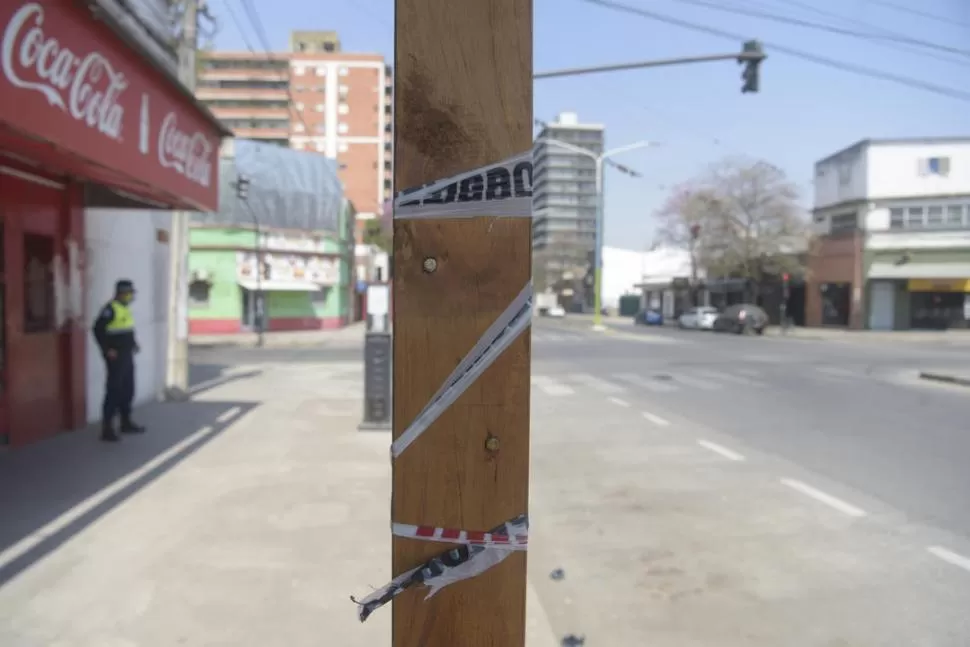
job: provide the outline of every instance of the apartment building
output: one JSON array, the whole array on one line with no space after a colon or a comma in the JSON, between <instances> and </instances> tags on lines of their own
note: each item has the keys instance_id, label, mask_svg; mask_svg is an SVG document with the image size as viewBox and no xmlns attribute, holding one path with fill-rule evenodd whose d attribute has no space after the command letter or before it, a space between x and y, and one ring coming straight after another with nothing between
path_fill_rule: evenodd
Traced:
<instances>
[{"instance_id":1,"label":"apartment building","mask_svg":"<svg viewBox=\"0 0 970 647\"><path fill-rule=\"evenodd\" d=\"M536 140L535 157L533 240L535 279L542 289L562 279L564 275L585 272L588 259L595 245L597 191L596 184L596 163L592 155L582 153L578 148L595 155L603 152L604 140L604 127L599 124L582 124L575 113L561 113L554 122L544 124Z\"/></svg>"},{"instance_id":2,"label":"apartment building","mask_svg":"<svg viewBox=\"0 0 970 647\"><path fill-rule=\"evenodd\" d=\"M239 137L321 153L337 161L345 194L357 210L358 236L360 241L367 221L382 216L384 200L391 198L393 165L392 146L392 74L382 55L374 54L355 54L343 52L337 34L332 31L295 31L291 33L289 52L258 54L247 52L207 52L201 57L197 95Z\"/></svg>"},{"instance_id":3,"label":"apartment building","mask_svg":"<svg viewBox=\"0 0 970 647\"><path fill-rule=\"evenodd\" d=\"M809 325L829 325L876 329L945 328L970 328L970 137L863 140L815 164L815 193L814 226L819 237L809 261L809 277L806 294L806 312Z\"/></svg>"}]
</instances>

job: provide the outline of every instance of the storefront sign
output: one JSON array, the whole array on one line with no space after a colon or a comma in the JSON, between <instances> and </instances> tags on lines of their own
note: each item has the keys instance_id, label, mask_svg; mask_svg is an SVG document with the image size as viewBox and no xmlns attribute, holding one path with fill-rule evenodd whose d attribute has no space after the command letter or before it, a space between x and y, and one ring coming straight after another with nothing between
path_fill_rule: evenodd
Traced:
<instances>
[{"instance_id":1,"label":"storefront sign","mask_svg":"<svg viewBox=\"0 0 970 647\"><path fill-rule=\"evenodd\" d=\"M949 292L962 293L966 292L970 293L970 279L911 279L908 283L908 290L911 292Z\"/></svg>"},{"instance_id":2,"label":"storefront sign","mask_svg":"<svg viewBox=\"0 0 970 647\"><path fill-rule=\"evenodd\" d=\"M209 210L217 208L216 154L221 136L220 131L180 90L103 24L95 20L83 4L61 0L11 1L0 3L0 124L35 140L24 138L26 153L13 149L57 170L70 172L166 203ZM38 146L38 140L55 146Z\"/></svg>"},{"instance_id":3,"label":"storefront sign","mask_svg":"<svg viewBox=\"0 0 970 647\"><path fill-rule=\"evenodd\" d=\"M262 256L263 261L262 278L275 281L290 281L302 283L312 283L322 286L333 286L339 284L339 264L335 259L312 256L283 255L264 252ZM256 255L251 252L237 252L237 275L240 280L251 280L256 278Z\"/></svg>"}]
</instances>

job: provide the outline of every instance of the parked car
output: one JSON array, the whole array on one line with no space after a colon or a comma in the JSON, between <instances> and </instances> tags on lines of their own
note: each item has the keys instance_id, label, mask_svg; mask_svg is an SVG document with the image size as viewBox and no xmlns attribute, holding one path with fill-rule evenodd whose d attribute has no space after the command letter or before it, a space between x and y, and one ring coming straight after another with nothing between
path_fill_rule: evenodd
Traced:
<instances>
[{"instance_id":1,"label":"parked car","mask_svg":"<svg viewBox=\"0 0 970 647\"><path fill-rule=\"evenodd\" d=\"M560 305L555 305L550 307L546 311L546 316L554 318L560 318L565 317L566 313L565 309Z\"/></svg>"},{"instance_id":2,"label":"parked car","mask_svg":"<svg viewBox=\"0 0 970 647\"><path fill-rule=\"evenodd\" d=\"M659 326L663 325L664 321L663 315L659 310L651 309L647 309L639 312L634 318L635 324L642 325L654 325Z\"/></svg>"},{"instance_id":3,"label":"parked car","mask_svg":"<svg viewBox=\"0 0 970 647\"><path fill-rule=\"evenodd\" d=\"M708 306L701 306L688 309L678 319L678 326L683 329L712 330L714 326L714 323L718 316L718 309Z\"/></svg>"},{"instance_id":4,"label":"parked car","mask_svg":"<svg viewBox=\"0 0 970 647\"><path fill-rule=\"evenodd\" d=\"M761 335L768 324L769 319L764 310L754 304L735 304L728 307L718 315L714 323L713 330L723 332L732 332L736 334L748 334L753 333Z\"/></svg>"}]
</instances>

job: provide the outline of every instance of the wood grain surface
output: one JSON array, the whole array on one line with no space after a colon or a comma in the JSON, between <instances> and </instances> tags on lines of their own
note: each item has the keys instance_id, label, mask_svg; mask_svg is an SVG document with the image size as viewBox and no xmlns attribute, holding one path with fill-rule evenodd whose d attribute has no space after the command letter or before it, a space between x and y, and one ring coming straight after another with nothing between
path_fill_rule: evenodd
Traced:
<instances>
[{"instance_id":1,"label":"wood grain surface","mask_svg":"<svg viewBox=\"0 0 970 647\"><path fill-rule=\"evenodd\" d=\"M395 192L503 160L532 147L532 0L396 0L395 143ZM400 220L394 223L393 286L393 433L395 438L403 432L477 340L531 279L531 220L526 218L481 217L458 219ZM530 339L523 334L438 420L393 463L392 521L484 531L528 510ZM424 587L403 593L392 602L393 647L523 647L525 639L526 555L520 551L480 576L448 586L428 601ZM392 572L396 575L454 546L394 537ZM435 259L437 268L429 274L423 265L427 258ZM490 435L498 438L498 450L485 448Z\"/></svg>"}]
</instances>

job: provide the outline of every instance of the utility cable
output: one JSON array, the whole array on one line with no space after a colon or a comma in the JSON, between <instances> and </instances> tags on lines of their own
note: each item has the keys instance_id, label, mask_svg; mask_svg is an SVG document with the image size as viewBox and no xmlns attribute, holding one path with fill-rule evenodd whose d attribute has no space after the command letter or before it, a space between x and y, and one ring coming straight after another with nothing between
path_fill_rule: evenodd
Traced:
<instances>
[{"instance_id":1,"label":"utility cable","mask_svg":"<svg viewBox=\"0 0 970 647\"><path fill-rule=\"evenodd\" d=\"M763 44L775 51L824 66L861 76L892 82L904 86L963 101L970 102L970 93L913 78L855 64L845 62L762 40ZM588 3L616 11L635 15L660 22L734 41L743 41L747 38L736 33L678 18L664 14L607 0L582 0Z\"/></svg>"}]
</instances>

